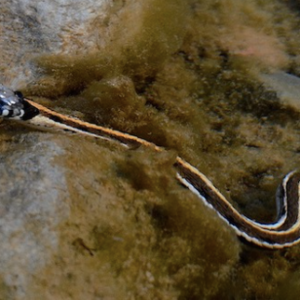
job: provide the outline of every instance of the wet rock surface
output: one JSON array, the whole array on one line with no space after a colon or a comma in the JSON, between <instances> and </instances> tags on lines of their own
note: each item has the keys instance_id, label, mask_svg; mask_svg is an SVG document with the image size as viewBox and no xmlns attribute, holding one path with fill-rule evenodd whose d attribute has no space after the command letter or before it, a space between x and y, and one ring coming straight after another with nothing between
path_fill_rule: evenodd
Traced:
<instances>
[{"instance_id":1,"label":"wet rock surface","mask_svg":"<svg viewBox=\"0 0 300 300\"><path fill-rule=\"evenodd\" d=\"M10 139L6 139L2 130L1 139L0 172L0 197L1 201L0 206L0 253L0 267L1 286L8 292L0 295L7 299L22 299L27 297L32 278L51 261L52 253L58 249L60 237L57 232L57 225L69 215L69 208L67 202L69 198L64 169L54 163L55 158L63 154L63 148L57 144L48 141L44 136L37 134L18 134Z\"/></svg>"},{"instance_id":2,"label":"wet rock surface","mask_svg":"<svg viewBox=\"0 0 300 300\"><path fill-rule=\"evenodd\" d=\"M62 51L66 42L72 39L75 52L77 48L96 47L97 43L95 37L99 35L99 31L87 30L94 21L101 26L105 21L111 1L107 0L93 1L95 0L79 1L63 1L59 0L49 1L25 1L13 1L7 2L3 0L0 4L1 15L0 24L0 31L5 33L0 41L1 55L2 62L0 79L2 84L7 84L14 88L18 88L27 84L34 79L31 61L43 53ZM101 34L105 35L105 28L103 30ZM71 51L68 46L67 51Z\"/></svg>"},{"instance_id":3,"label":"wet rock surface","mask_svg":"<svg viewBox=\"0 0 300 300\"><path fill-rule=\"evenodd\" d=\"M74 6L62 6L62 1L53 1L47 5L24 1L19 8L14 1L1 23L10 43L1 40L4 83L22 90L25 94L58 111L144 138L169 150L159 154L147 149L125 149L114 143L86 139L82 137L44 133L24 129L18 125L1 127L1 185L8 188L1 191L0 212L4 219L0 232L3 236L3 251L0 295L5 299L240 299L278 299L286 292L285 282L294 285L298 277L299 247L278 251L265 251L239 242L234 233L192 194L177 183L173 166L176 153L200 169L241 212L256 220L271 221L275 216L274 194L282 176L300 164L299 111L296 102L287 103L284 94L297 101L297 88L290 76L299 77L300 61L299 16L289 9L285 2L272 0L244 2L234 0L213 2L209 0L140 1L129 0L106 2L111 9L107 17L93 1L89 1L88 11L76 14L82 3L72 1ZM32 61L32 56L49 50L54 55L40 56ZM261 79L266 73L273 81L273 85ZM22 22L10 22L20 15Z\"/></svg>"},{"instance_id":4,"label":"wet rock surface","mask_svg":"<svg viewBox=\"0 0 300 300\"><path fill-rule=\"evenodd\" d=\"M265 86L271 89L276 93L282 104L288 106L292 107L296 111L300 112L300 102L299 98L300 92L300 78L296 76L282 72L275 72L277 73L265 74L261 75L261 79Z\"/></svg>"},{"instance_id":5,"label":"wet rock surface","mask_svg":"<svg viewBox=\"0 0 300 300\"><path fill-rule=\"evenodd\" d=\"M3 125L2 130L2 150L0 164L1 179L0 276L2 282L0 293L5 299L98 299L152 299L157 298L176 299L180 293L187 297L197 291L199 281L214 283L214 287L202 285L201 292L211 296L226 282L230 270L237 260L239 249L234 235L228 227L215 231L221 221L210 211L211 222L201 223L208 215L196 198L176 182L173 168L174 154L164 153L157 155L146 149L126 150L114 143L61 135L35 132L18 133L20 125L9 126ZM210 261L211 254L206 245L226 245L229 240L231 245L217 250ZM203 216L190 212L196 209L203 212ZM169 171L161 175L160 168ZM218 274L206 274L214 269ZM208 258L209 264L203 263Z\"/></svg>"}]
</instances>

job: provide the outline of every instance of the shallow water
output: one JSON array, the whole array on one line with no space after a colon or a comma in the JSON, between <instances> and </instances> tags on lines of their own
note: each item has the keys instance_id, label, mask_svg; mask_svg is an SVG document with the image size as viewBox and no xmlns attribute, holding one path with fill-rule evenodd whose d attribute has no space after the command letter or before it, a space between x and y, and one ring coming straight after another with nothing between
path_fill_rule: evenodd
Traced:
<instances>
[{"instance_id":1,"label":"shallow water","mask_svg":"<svg viewBox=\"0 0 300 300\"><path fill-rule=\"evenodd\" d=\"M283 294L290 300L298 289L298 246L283 251L269 251L246 245L236 239L234 233L194 196L176 183L172 166L176 152L208 176L221 191L240 211L257 220L270 221L275 217L275 196L276 187L285 173L298 167L300 161L299 110L283 101L270 87L265 87L261 80L261 74L276 72L288 72L299 77L299 15L293 4L268 0L262 1L169 1L147 0L142 3L133 0L117 2L109 8L107 17L95 14L86 25L83 35L91 37L91 44L81 43L70 34L64 36L63 45L56 46L56 54L38 55L30 60L33 80L22 86L24 94L35 98L48 106L68 114L79 114L85 120L139 136L169 150L159 155L147 149L125 151L89 141L72 141L66 156L63 164L70 174L76 173L76 179L68 175L73 211L68 224L62 224L60 231L62 238L59 253L66 261L69 278L58 263L41 272L46 281L57 271L64 288L56 287L56 293L62 297L71 290L72 297L76 299L75 287L79 283L86 285L82 296L100 282L98 293L105 298L128 299L280 299ZM111 209L93 204L99 198L94 180L103 187L102 199ZM78 179L84 187L82 194L73 186L78 186ZM70 249L65 241L75 240L69 259ZM90 175L85 174L85 165L90 165ZM81 207L85 197L89 194L86 207ZM296 290L287 292L287 282ZM82 283L81 273L89 279ZM80 227L80 234L76 234L76 226ZM103 168L110 171L101 175ZM13 79L7 75L8 82Z\"/></svg>"}]
</instances>

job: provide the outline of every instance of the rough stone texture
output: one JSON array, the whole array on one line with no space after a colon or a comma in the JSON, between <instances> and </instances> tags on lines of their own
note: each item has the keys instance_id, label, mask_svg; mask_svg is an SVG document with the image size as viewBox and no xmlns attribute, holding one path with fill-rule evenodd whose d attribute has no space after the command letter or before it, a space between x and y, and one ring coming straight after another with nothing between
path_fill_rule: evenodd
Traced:
<instances>
[{"instance_id":1,"label":"rough stone texture","mask_svg":"<svg viewBox=\"0 0 300 300\"><path fill-rule=\"evenodd\" d=\"M146 149L135 150L134 154L117 144L78 137L28 131L20 124L6 124L2 125L0 168L1 181L0 262L0 299L134 299L177 299L178 295L188 298L198 291L207 296L215 294L227 280L231 269L237 261L239 250L234 233L226 226L221 229L218 224L223 222L211 211L207 212L194 196L176 182L173 168L174 154L166 152L157 155ZM210 215L210 222L202 222ZM168 171L162 174L161 169Z\"/></svg>"},{"instance_id":2,"label":"rough stone texture","mask_svg":"<svg viewBox=\"0 0 300 300\"><path fill-rule=\"evenodd\" d=\"M56 226L70 214L67 201L69 197L63 168L53 163L55 157L62 155L63 150L58 144L48 141L42 136L35 134L28 135L24 134L16 137L11 144L1 136L1 149L5 149L0 156L0 216L0 254L0 274L2 286L6 286L9 291L5 299L23 299L27 295L32 276L48 264L52 254L58 247L59 237L56 231ZM4 297L2 289L1 299Z\"/></svg>"},{"instance_id":3,"label":"rough stone texture","mask_svg":"<svg viewBox=\"0 0 300 300\"><path fill-rule=\"evenodd\" d=\"M300 102L299 98L300 90L300 78L296 76L282 72L275 72L277 73L266 74L262 74L261 77L262 82L268 87L276 92L280 100L283 104L291 107L297 111L300 111Z\"/></svg>"},{"instance_id":4,"label":"rough stone texture","mask_svg":"<svg viewBox=\"0 0 300 300\"><path fill-rule=\"evenodd\" d=\"M105 22L105 18L112 1L108 0L102 0L96 1L92 0L82 1L65 0L27 1L14 1L0 1L0 29L1 37L0 41L1 57L1 70L0 81L4 84L8 84L14 88L24 85L32 80L32 68L30 61L43 53L59 51L63 53L66 42L69 45L65 51L75 51L79 49L83 52L86 47L93 48L104 42L100 35L104 35L104 29L96 32L88 29L93 22L98 22L99 26Z\"/></svg>"},{"instance_id":5,"label":"rough stone texture","mask_svg":"<svg viewBox=\"0 0 300 300\"><path fill-rule=\"evenodd\" d=\"M173 165L176 152L209 176L219 189L249 217L259 220L271 220L275 213L274 198L276 186L284 174L300 164L299 108L287 106L280 94L262 86L260 74L268 72L293 72L294 76L300 75L299 16L295 14L281 1L143 0L109 1L81 2L90 11L76 13L81 7L79 2L43 2L1 3L3 36L1 43L3 82L17 89L34 77L36 83L24 89L26 96L38 95L45 105L72 114L79 110L83 119L137 135L171 150L158 154L146 149L125 149L113 143L55 134L39 134L16 125L1 127L2 178L0 187L11 187L3 191L3 223L0 231L3 235L0 256L2 262L0 296L4 299L181 299L272 299L287 292L279 283L291 282L292 287L298 278L299 247L282 251L262 251L239 243L231 230L192 194L176 182ZM55 54L34 60L39 74L31 78L31 57L48 51ZM110 9L107 15L98 10L100 4ZM280 78L282 90L288 89ZM35 200L44 196L40 203Z\"/></svg>"}]
</instances>

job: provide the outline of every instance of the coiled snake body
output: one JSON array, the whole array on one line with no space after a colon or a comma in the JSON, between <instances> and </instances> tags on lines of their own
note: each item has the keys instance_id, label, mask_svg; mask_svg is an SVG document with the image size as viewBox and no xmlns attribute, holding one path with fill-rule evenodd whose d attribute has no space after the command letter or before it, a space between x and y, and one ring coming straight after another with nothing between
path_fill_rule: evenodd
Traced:
<instances>
[{"instance_id":1,"label":"coiled snake body","mask_svg":"<svg viewBox=\"0 0 300 300\"><path fill-rule=\"evenodd\" d=\"M300 241L300 212L299 189L300 173L294 171L287 174L282 181L279 187L276 195L277 211L277 219L275 222L266 224L257 222L248 218L237 211L211 182L208 178L194 167L177 155L174 166L177 171L177 180L198 196L206 205L215 210L220 217L230 226L234 229L237 234L245 239L249 242L262 247L273 249L278 249L295 245ZM37 103L23 97L21 93L15 92L0 84L0 117L18 120L37 126L56 128L99 138L116 141L126 147L143 145L151 148L155 151L163 151L163 148L159 147L154 144L134 136L114 130L82 121L53 111Z\"/></svg>"}]
</instances>

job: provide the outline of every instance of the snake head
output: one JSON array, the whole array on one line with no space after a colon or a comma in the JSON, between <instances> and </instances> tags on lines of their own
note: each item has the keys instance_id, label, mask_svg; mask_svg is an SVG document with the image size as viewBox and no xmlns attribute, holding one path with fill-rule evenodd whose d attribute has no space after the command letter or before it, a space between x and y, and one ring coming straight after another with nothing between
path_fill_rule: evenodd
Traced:
<instances>
[{"instance_id":1,"label":"snake head","mask_svg":"<svg viewBox=\"0 0 300 300\"><path fill-rule=\"evenodd\" d=\"M34 117L39 114L38 109L28 103L23 97L22 92L15 92L8 88L0 84L0 117L9 118L19 120L28 120Z\"/></svg>"}]
</instances>

